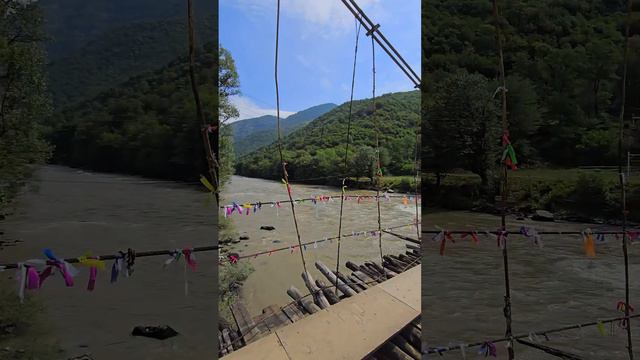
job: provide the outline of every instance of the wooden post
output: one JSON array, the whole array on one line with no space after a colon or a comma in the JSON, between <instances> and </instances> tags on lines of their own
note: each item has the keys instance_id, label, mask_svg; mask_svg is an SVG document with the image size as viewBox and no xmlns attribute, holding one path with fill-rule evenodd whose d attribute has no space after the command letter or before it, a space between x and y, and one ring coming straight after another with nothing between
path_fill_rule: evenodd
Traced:
<instances>
[{"instance_id":1,"label":"wooden post","mask_svg":"<svg viewBox=\"0 0 640 360\"><path fill-rule=\"evenodd\" d=\"M308 313L313 314L321 310L311 299L307 297L303 297L298 289L292 286L287 290L287 293L290 297L299 302Z\"/></svg>"},{"instance_id":2,"label":"wooden post","mask_svg":"<svg viewBox=\"0 0 640 360\"><path fill-rule=\"evenodd\" d=\"M341 299L336 295L334 291L331 291L331 287L325 282L321 279L316 279L315 281L318 287L322 289L322 291L327 299L331 305L338 303Z\"/></svg>"},{"instance_id":3,"label":"wooden post","mask_svg":"<svg viewBox=\"0 0 640 360\"><path fill-rule=\"evenodd\" d=\"M312 276L307 272L302 273L302 277L305 283L311 294L312 294L316 304L322 309L326 309L331 305L320 289L314 282Z\"/></svg>"},{"instance_id":4,"label":"wooden post","mask_svg":"<svg viewBox=\"0 0 640 360\"><path fill-rule=\"evenodd\" d=\"M329 268L320 261L315 261L315 265L322 274L328 279L330 283L334 284L338 283L338 289L344 294L349 297L357 294L356 292L340 280L336 276Z\"/></svg>"}]
</instances>

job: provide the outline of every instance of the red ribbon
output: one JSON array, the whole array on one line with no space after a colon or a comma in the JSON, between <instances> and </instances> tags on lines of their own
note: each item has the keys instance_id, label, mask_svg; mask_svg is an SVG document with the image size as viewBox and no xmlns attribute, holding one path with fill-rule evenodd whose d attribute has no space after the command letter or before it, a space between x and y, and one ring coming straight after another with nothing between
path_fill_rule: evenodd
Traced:
<instances>
[{"instance_id":1,"label":"red ribbon","mask_svg":"<svg viewBox=\"0 0 640 360\"><path fill-rule=\"evenodd\" d=\"M196 262L194 258L192 256L192 249L183 249L182 252L184 256L185 260L187 264L191 269L191 270L195 272L196 270Z\"/></svg>"}]
</instances>

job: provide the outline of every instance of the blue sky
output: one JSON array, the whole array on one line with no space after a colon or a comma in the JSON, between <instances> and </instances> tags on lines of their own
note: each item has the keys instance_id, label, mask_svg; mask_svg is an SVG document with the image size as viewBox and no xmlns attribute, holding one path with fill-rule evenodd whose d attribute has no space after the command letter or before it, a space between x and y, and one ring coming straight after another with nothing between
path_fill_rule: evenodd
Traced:
<instances>
[{"instance_id":1,"label":"blue sky","mask_svg":"<svg viewBox=\"0 0 640 360\"><path fill-rule=\"evenodd\" d=\"M282 117L315 105L331 102L340 104L349 100L356 30L355 19L340 0L281 0L279 68L280 107ZM220 0L219 34L221 45L230 51L236 63L240 79L242 95L233 99L233 103L240 109L240 119L275 113L274 57L275 53L276 0ZM356 0L373 22L380 24L382 32L417 73L420 74L420 0ZM376 95L392 92L413 90L413 84L376 44ZM359 44L355 91L355 99L370 98L372 93L372 82L371 39L361 30Z\"/></svg>"}]
</instances>

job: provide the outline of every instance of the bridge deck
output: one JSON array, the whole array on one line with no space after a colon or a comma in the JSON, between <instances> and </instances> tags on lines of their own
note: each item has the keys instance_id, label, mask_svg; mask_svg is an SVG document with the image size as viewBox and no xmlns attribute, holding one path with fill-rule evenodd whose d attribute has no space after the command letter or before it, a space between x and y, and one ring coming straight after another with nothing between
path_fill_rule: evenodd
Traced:
<instances>
[{"instance_id":1,"label":"bridge deck","mask_svg":"<svg viewBox=\"0 0 640 360\"><path fill-rule=\"evenodd\" d=\"M386 281L338 303L328 308L275 331L264 337L224 357L226 360L243 359L287 360L310 359L362 359L369 355L420 315L421 309L420 285L421 281L421 266L418 265Z\"/></svg>"}]
</instances>

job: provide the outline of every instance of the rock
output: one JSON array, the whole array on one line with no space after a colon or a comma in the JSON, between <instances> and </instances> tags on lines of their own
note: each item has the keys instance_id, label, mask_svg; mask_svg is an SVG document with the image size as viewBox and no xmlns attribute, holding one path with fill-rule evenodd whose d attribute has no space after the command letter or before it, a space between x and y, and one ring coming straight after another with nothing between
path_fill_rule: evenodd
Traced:
<instances>
[{"instance_id":1,"label":"rock","mask_svg":"<svg viewBox=\"0 0 640 360\"><path fill-rule=\"evenodd\" d=\"M241 242L240 241L239 239L235 239L230 242L234 244Z\"/></svg>"},{"instance_id":2,"label":"rock","mask_svg":"<svg viewBox=\"0 0 640 360\"><path fill-rule=\"evenodd\" d=\"M281 243L281 240L273 240L272 243Z\"/></svg>"},{"instance_id":3,"label":"rock","mask_svg":"<svg viewBox=\"0 0 640 360\"><path fill-rule=\"evenodd\" d=\"M227 244L231 243L233 239L229 237L219 240L219 243L222 244Z\"/></svg>"},{"instance_id":4,"label":"rock","mask_svg":"<svg viewBox=\"0 0 640 360\"><path fill-rule=\"evenodd\" d=\"M536 210L534 215L532 216L532 220L541 221L553 222L555 219L554 214L548 211L544 210Z\"/></svg>"},{"instance_id":5,"label":"rock","mask_svg":"<svg viewBox=\"0 0 640 360\"><path fill-rule=\"evenodd\" d=\"M179 335L176 331L170 327L165 325L166 326L136 326L133 330L131 334L134 336L141 336L153 338L157 339L162 340Z\"/></svg>"},{"instance_id":6,"label":"rock","mask_svg":"<svg viewBox=\"0 0 640 360\"><path fill-rule=\"evenodd\" d=\"M244 236L240 236L239 239L240 240L249 240L249 236L243 235Z\"/></svg>"},{"instance_id":7,"label":"rock","mask_svg":"<svg viewBox=\"0 0 640 360\"><path fill-rule=\"evenodd\" d=\"M273 226L261 226L260 229L262 230L271 231L275 230L275 227Z\"/></svg>"}]
</instances>

